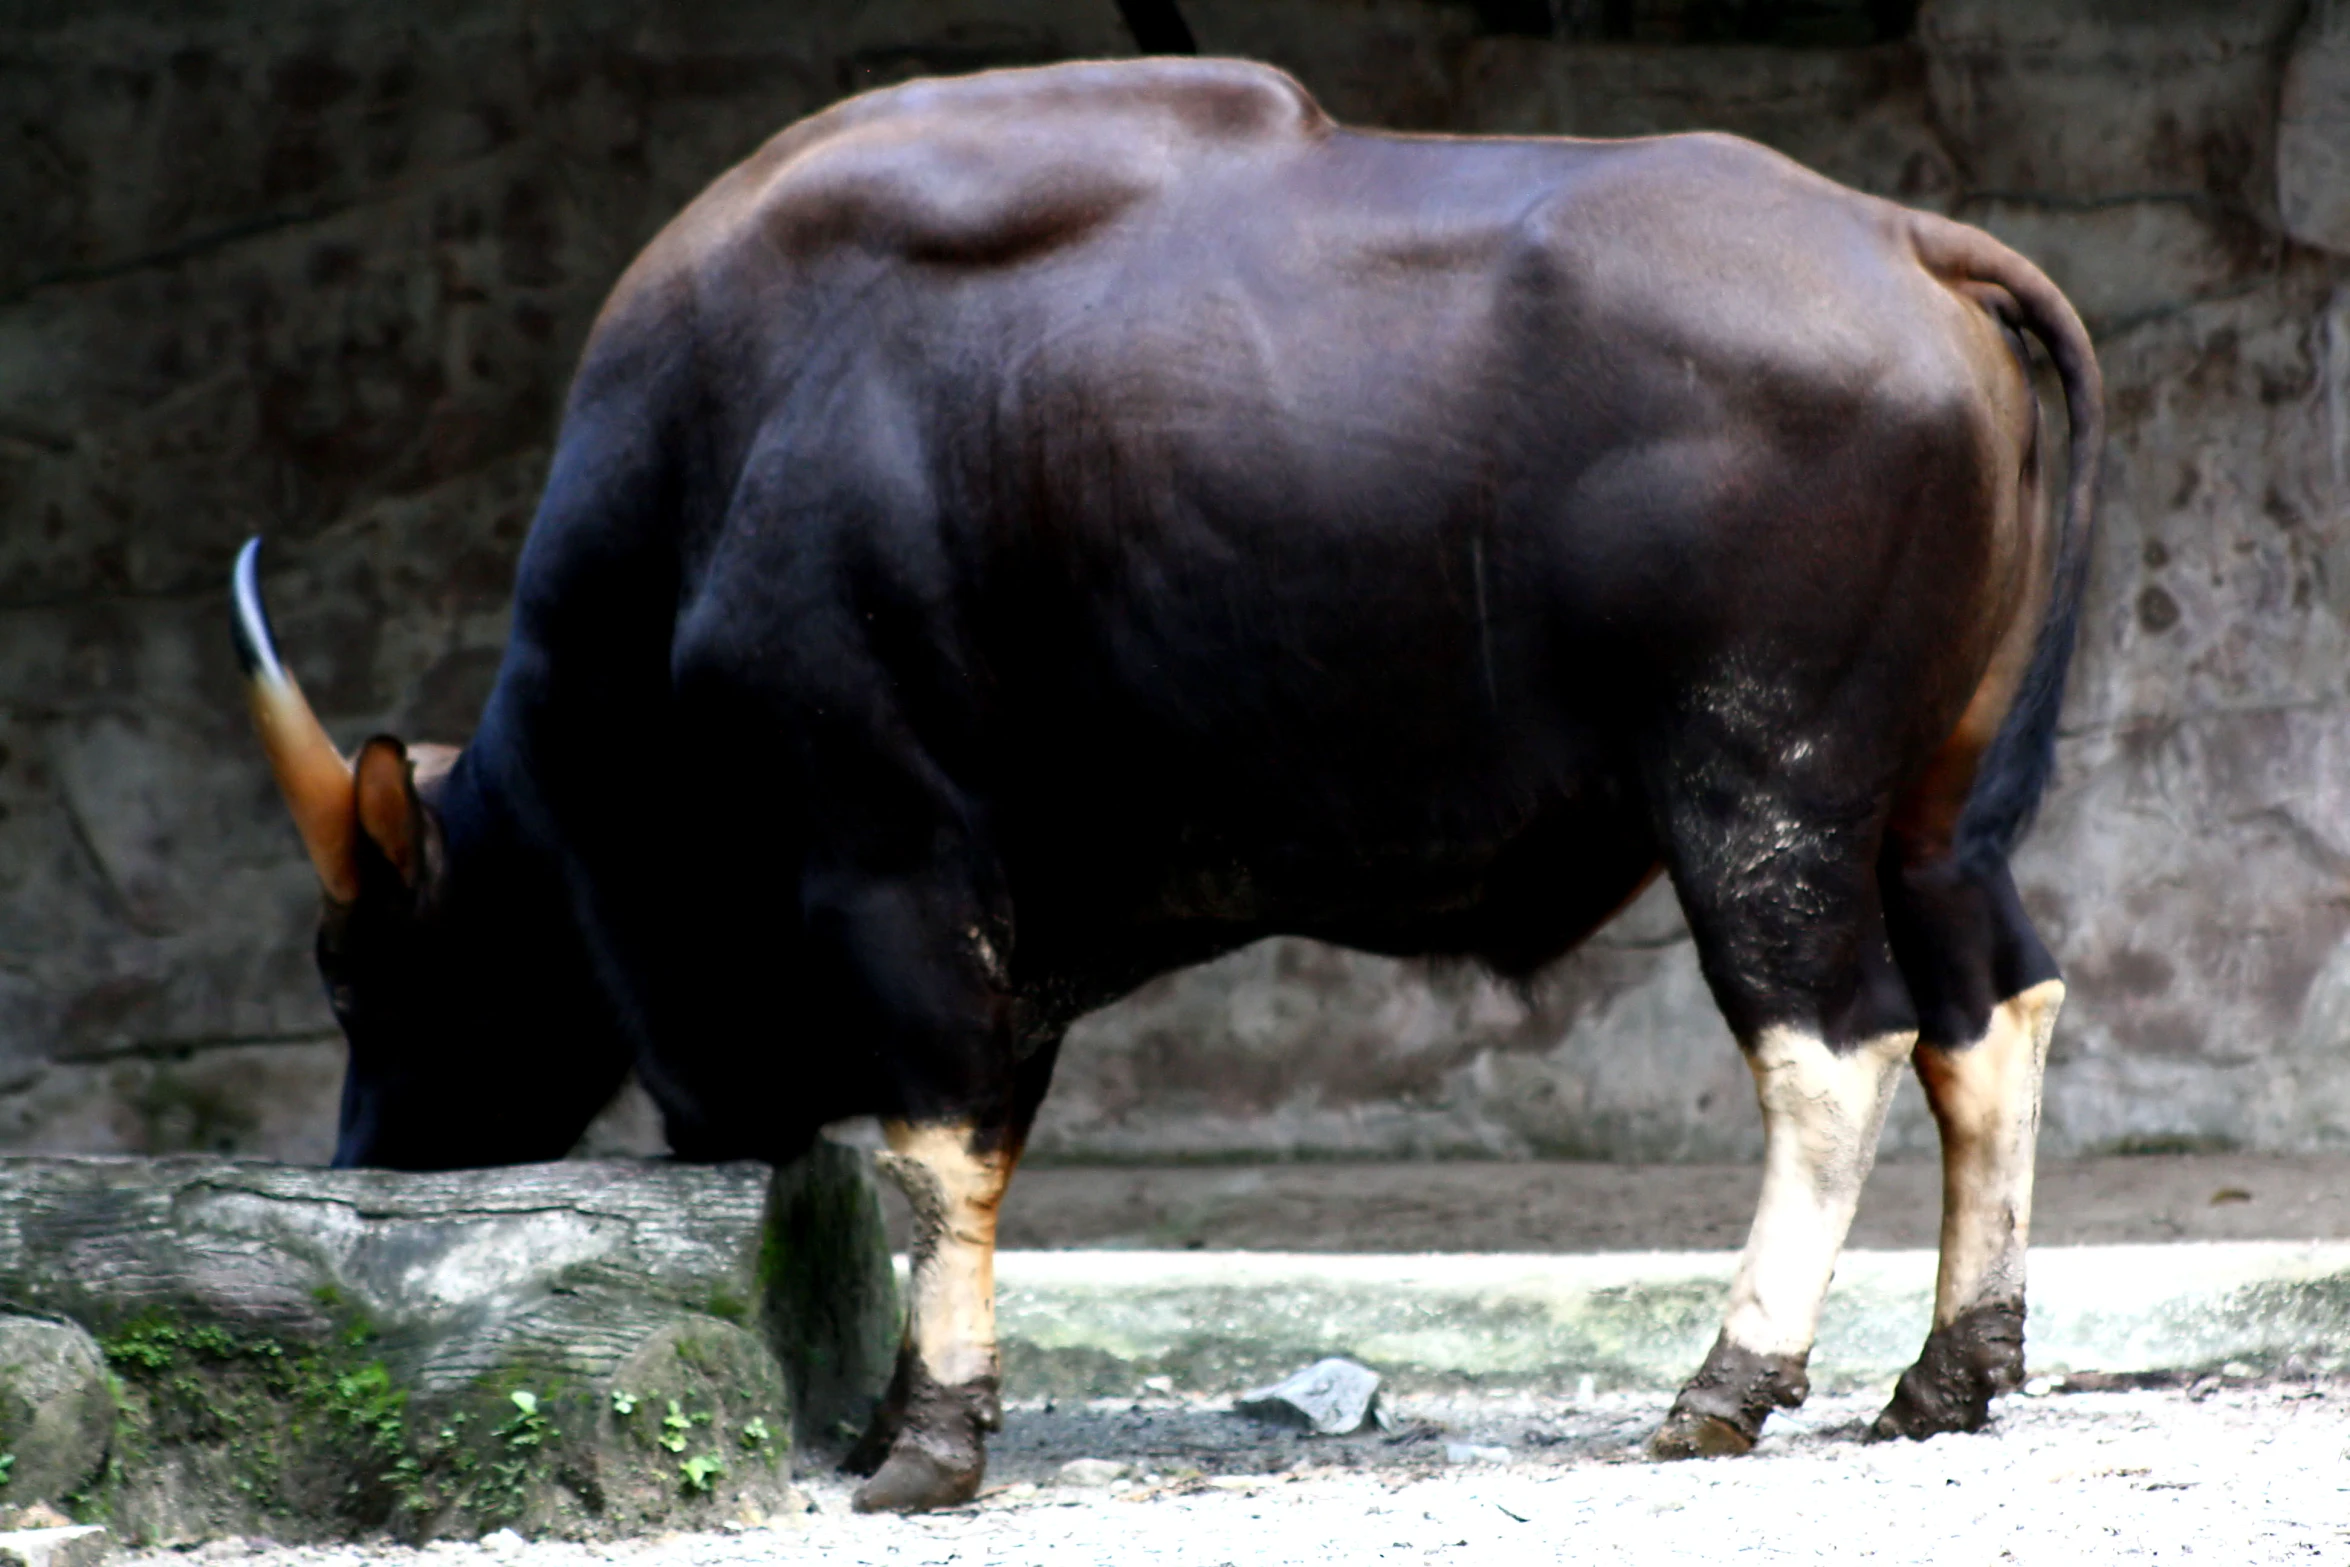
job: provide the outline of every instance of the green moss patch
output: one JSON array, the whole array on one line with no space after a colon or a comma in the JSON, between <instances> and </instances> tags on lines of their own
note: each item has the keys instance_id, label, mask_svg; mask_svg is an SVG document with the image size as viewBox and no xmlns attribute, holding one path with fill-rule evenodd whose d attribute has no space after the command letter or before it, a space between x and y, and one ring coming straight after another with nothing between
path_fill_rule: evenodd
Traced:
<instances>
[{"instance_id":1,"label":"green moss patch","mask_svg":"<svg viewBox=\"0 0 2350 1567\"><path fill-rule=\"evenodd\" d=\"M98 1337L116 1382L119 1408L113 1451L97 1482L66 1501L79 1515L116 1523L135 1537L162 1538L229 1530L234 1523L255 1521L288 1538L381 1530L409 1536L487 1528L524 1520L561 1454L564 1425L591 1426L583 1391L549 1378L525 1388L508 1374L438 1401L421 1397L388 1367L363 1316L346 1314L329 1337L308 1344L149 1311Z\"/></svg>"}]
</instances>

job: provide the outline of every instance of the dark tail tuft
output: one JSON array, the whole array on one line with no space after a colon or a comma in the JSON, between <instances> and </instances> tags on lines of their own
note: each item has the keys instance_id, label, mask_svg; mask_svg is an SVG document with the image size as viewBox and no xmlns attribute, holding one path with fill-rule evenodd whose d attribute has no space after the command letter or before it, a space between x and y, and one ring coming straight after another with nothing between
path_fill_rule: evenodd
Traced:
<instances>
[{"instance_id":1,"label":"dark tail tuft","mask_svg":"<svg viewBox=\"0 0 2350 1567\"><path fill-rule=\"evenodd\" d=\"M2069 302L2048 278L2028 261L1980 230L1919 215L1916 230L1921 261L1948 280L1990 284L2007 297L1988 304L2043 344L2062 382L2070 426L2070 476L2059 531L2050 595L2028 665L2006 717L1981 763L1957 827L1955 848L1962 858L2005 857L2030 826L2053 768L2057 726L2082 609L2091 553L2096 484L2104 430L2102 382L2089 335Z\"/></svg>"}]
</instances>

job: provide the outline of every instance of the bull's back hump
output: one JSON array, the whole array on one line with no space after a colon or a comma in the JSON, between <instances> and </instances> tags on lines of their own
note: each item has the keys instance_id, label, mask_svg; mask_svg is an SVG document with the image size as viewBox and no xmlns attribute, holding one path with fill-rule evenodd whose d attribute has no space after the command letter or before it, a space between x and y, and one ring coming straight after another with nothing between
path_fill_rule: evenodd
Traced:
<instances>
[{"instance_id":1,"label":"bull's back hump","mask_svg":"<svg viewBox=\"0 0 2350 1567\"><path fill-rule=\"evenodd\" d=\"M793 258L808 259L842 247L933 263L1004 264L1077 241L1163 189L1205 158L1258 155L1301 143L1329 130L1329 120L1295 80L1270 67L1226 59L1089 62L912 82L852 99L784 133L738 171L728 228Z\"/></svg>"}]
</instances>

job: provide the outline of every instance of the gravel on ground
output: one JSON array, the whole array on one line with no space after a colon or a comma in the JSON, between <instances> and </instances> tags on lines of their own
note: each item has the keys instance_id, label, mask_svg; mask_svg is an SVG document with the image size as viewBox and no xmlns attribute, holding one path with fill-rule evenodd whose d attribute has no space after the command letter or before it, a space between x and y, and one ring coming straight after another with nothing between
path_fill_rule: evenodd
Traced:
<instances>
[{"instance_id":1,"label":"gravel on ground","mask_svg":"<svg viewBox=\"0 0 2350 1567\"><path fill-rule=\"evenodd\" d=\"M1013 1408L995 1446L990 1489L972 1506L911 1518L857 1516L848 1509L849 1482L829 1474L807 1477L808 1511L714 1531L590 1545L492 1535L480 1543L304 1547L211 1541L192 1555L244 1567L705 1567L802 1562L877 1567L1162 1563L1201 1567L1378 1562L1722 1563L1850 1561L1925 1566L2129 1561L2248 1565L2350 1561L2350 1382L2205 1378L2189 1386L2012 1396L1986 1433L1877 1445L1859 1440L1877 1396L1821 1397L1774 1425L1750 1457L1657 1466L1641 1459L1638 1445L1665 1409L1663 1396L1615 1395L1565 1400L1487 1393L1397 1399L1394 1431L1319 1439L1257 1426L1213 1401L1176 1396ZM161 1550L128 1556L129 1567L178 1567L192 1554Z\"/></svg>"}]
</instances>

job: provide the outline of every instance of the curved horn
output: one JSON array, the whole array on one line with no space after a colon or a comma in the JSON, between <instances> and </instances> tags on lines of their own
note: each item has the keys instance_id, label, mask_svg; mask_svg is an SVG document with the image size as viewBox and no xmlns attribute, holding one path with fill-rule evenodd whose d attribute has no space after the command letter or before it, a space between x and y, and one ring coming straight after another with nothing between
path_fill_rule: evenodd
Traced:
<instances>
[{"instance_id":1,"label":"curved horn","mask_svg":"<svg viewBox=\"0 0 2350 1567\"><path fill-rule=\"evenodd\" d=\"M261 540L257 535L244 544L234 568L235 641L253 718L271 767L327 894L338 902L353 902L359 892L355 843L357 810L352 768L331 743L296 683L280 661L258 585L256 563Z\"/></svg>"}]
</instances>

